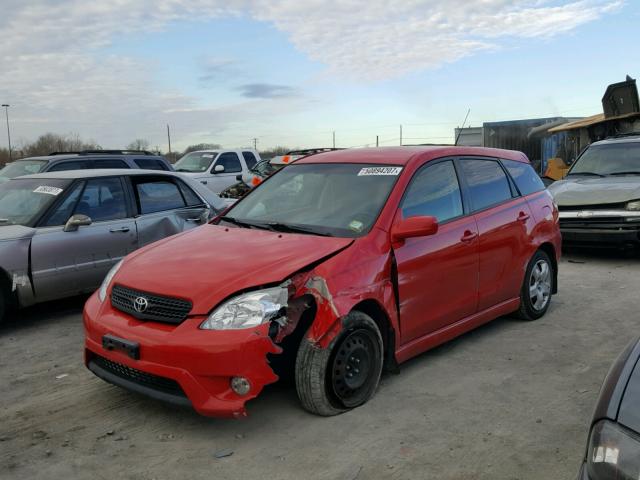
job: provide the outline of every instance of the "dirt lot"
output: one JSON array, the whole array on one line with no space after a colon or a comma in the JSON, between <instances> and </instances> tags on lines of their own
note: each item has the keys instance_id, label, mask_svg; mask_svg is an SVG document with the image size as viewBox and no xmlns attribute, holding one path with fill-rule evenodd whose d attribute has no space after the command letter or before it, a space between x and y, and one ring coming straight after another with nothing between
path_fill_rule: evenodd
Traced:
<instances>
[{"instance_id":1,"label":"dirt lot","mask_svg":"<svg viewBox=\"0 0 640 480\"><path fill-rule=\"evenodd\" d=\"M601 381L614 357L639 331L638 303L640 260L608 255L576 254L563 258L560 274L560 291L548 315L538 322L526 323L508 318L500 319L403 365L399 375L385 375L377 395L365 406L338 417L320 418L305 413L298 405L294 388L275 384L249 405L250 418L242 420L207 419L187 410L178 410L109 385L92 376L82 365L81 299L56 303L29 310L0 331L0 478L192 479L309 478L317 479L422 478L447 479L551 479L574 478L583 452L589 420ZM224 449L232 456L215 458Z\"/></svg>"}]
</instances>

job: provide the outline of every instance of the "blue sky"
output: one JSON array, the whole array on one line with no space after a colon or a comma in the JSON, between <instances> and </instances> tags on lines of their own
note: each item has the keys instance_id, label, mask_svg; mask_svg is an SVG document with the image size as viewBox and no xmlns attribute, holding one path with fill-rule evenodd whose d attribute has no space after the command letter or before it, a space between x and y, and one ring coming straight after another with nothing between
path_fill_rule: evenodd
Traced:
<instances>
[{"instance_id":1,"label":"blue sky","mask_svg":"<svg viewBox=\"0 0 640 480\"><path fill-rule=\"evenodd\" d=\"M261 148L283 145L294 147L329 146L335 130L337 145L346 147L373 144L378 134L383 144L398 144L400 123L406 143L448 142L470 107L469 123L549 116L585 116L600 112L600 99L607 84L623 80L626 74L636 77L640 58L635 47L640 10L637 2L609 0L486 0L481 2L420 0L398 7L382 2L322 2L266 1L220 2L201 0L131 0L112 5L89 6L78 0L36 0L29 9L17 0L4 0L14 4L9 17L0 21L0 33L11 40L0 47L0 60L11 67L0 84L0 101L11 103L13 138L26 141L48 131L79 134L109 148L121 147L136 138L144 138L166 151L166 123L171 124L174 149L201 142L247 146L256 137ZM7 141L0 135L0 147Z\"/></svg>"}]
</instances>

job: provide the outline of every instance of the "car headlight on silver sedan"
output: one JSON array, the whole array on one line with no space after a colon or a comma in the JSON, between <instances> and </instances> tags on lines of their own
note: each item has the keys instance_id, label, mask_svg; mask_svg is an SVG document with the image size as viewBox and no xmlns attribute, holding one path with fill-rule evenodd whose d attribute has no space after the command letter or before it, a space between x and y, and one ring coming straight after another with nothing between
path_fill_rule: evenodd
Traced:
<instances>
[{"instance_id":1,"label":"car headlight on silver sedan","mask_svg":"<svg viewBox=\"0 0 640 480\"><path fill-rule=\"evenodd\" d=\"M104 301L107 295L107 290L113 279L115 275L121 266L124 260L121 260L113 266L107 274L104 279L99 289L99 298L101 302L105 302Z\"/></svg>"},{"instance_id":2,"label":"car headlight on silver sedan","mask_svg":"<svg viewBox=\"0 0 640 480\"><path fill-rule=\"evenodd\" d=\"M640 200L635 200L627 203L625 209L626 207L626 210L636 211L640 211Z\"/></svg>"},{"instance_id":3,"label":"car headlight on silver sedan","mask_svg":"<svg viewBox=\"0 0 640 480\"><path fill-rule=\"evenodd\" d=\"M590 479L597 480L620 479L640 479L640 438L635 434L614 423L607 420L602 420L593 427L590 438L587 462L587 467Z\"/></svg>"},{"instance_id":4,"label":"car headlight on silver sedan","mask_svg":"<svg viewBox=\"0 0 640 480\"><path fill-rule=\"evenodd\" d=\"M206 330L218 330L241 329L254 327L279 317L282 309L287 307L288 293L287 283L278 286L245 293L232 298L215 309L205 321L201 324L200 328Z\"/></svg>"}]
</instances>

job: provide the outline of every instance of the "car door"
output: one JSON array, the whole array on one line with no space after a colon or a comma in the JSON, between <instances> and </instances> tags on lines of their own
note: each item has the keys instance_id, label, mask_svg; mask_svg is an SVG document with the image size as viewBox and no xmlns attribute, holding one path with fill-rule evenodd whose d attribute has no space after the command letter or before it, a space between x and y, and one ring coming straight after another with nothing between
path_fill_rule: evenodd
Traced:
<instances>
[{"instance_id":1,"label":"car door","mask_svg":"<svg viewBox=\"0 0 640 480\"><path fill-rule=\"evenodd\" d=\"M130 177L132 189L134 193L139 214L135 220L137 226L139 245L143 246L150 243L198 226L206 221L209 208L191 188L179 179L169 176L136 176Z\"/></svg>"},{"instance_id":2,"label":"car door","mask_svg":"<svg viewBox=\"0 0 640 480\"><path fill-rule=\"evenodd\" d=\"M120 177L104 177L78 181L43 220L32 240L31 253L31 265L35 295L39 301L63 297L83 292L91 292L97 288L108 271L118 260L136 249L138 245L136 227L127 199L125 187ZM73 214L81 214L89 216L93 222L89 225L79 227L74 231L64 231L64 225Z\"/></svg>"},{"instance_id":3,"label":"car door","mask_svg":"<svg viewBox=\"0 0 640 480\"><path fill-rule=\"evenodd\" d=\"M218 155L218 157L210 168L211 177L208 178L206 184L213 192L218 193L237 182L236 176L243 173L243 167L240 158L236 152L225 152ZM221 166L225 169L220 172L216 172L216 168Z\"/></svg>"},{"instance_id":4,"label":"car door","mask_svg":"<svg viewBox=\"0 0 640 480\"><path fill-rule=\"evenodd\" d=\"M522 257L529 251L530 235L534 222L528 205L525 198L519 196L515 187L502 166L497 159L477 157L459 159L460 171L467 190L478 228L479 238L479 312L518 296L521 286L526 260Z\"/></svg>"},{"instance_id":5,"label":"car door","mask_svg":"<svg viewBox=\"0 0 640 480\"><path fill-rule=\"evenodd\" d=\"M474 216L466 214L459 182L453 159L427 163L415 174L408 186L400 206L398 214L406 218L414 216L435 216L439 223L438 232L432 236L405 239L401 245L394 245L394 252L397 264L398 290L400 306L401 340L403 344L439 330L476 312L478 285L478 234Z\"/></svg>"}]
</instances>

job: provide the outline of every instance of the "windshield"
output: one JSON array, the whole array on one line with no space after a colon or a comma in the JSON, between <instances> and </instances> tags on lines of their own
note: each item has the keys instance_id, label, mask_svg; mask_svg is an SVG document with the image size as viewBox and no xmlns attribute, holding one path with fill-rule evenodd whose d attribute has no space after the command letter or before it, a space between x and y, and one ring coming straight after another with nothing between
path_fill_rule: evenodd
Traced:
<instances>
[{"instance_id":1,"label":"windshield","mask_svg":"<svg viewBox=\"0 0 640 480\"><path fill-rule=\"evenodd\" d=\"M227 213L226 217L242 226L265 228L284 231L294 231L344 237L357 237L367 233L376 220L402 169L401 167L359 164L294 164L270 177L261 185L250 193Z\"/></svg>"},{"instance_id":2,"label":"windshield","mask_svg":"<svg viewBox=\"0 0 640 480\"><path fill-rule=\"evenodd\" d=\"M179 172L205 172L209 167L217 155L215 152L192 152L179 159L174 166L174 169Z\"/></svg>"},{"instance_id":3,"label":"windshield","mask_svg":"<svg viewBox=\"0 0 640 480\"><path fill-rule=\"evenodd\" d=\"M0 180L4 180L30 174L39 173L47 163L47 161L41 160L19 160L6 165L5 167L0 170Z\"/></svg>"},{"instance_id":4,"label":"windshield","mask_svg":"<svg viewBox=\"0 0 640 480\"><path fill-rule=\"evenodd\" d=\"M602 175L631 174L636 173L640 174L640 142L624 142L626 143L598 145L589 147L577 161L572 169L570 170L569 175L576 175L580 174L587 175L591 174Z\"/></svg>"},{"instance_id":5,"label":"windshield","mask_svg":"<svg viewBox=\"0 0 640 480\"><path fill-rule=\"evenodd\" d=\"M16 179L0 184L0 225L18 225L31 226L59 196L72 180L54 179Z\"/></svg>"},{"instance_id":6,"label":"windshield","mask_svg":"<svg viewBox=\"0 0 640 480\"><path fill-rule=\"evenodd\" d=\"M263 177L265 177L275 172L278 168L267 161L262 161L255 165L255 167L251 171Z\"/></svg>"}]
</instances>

